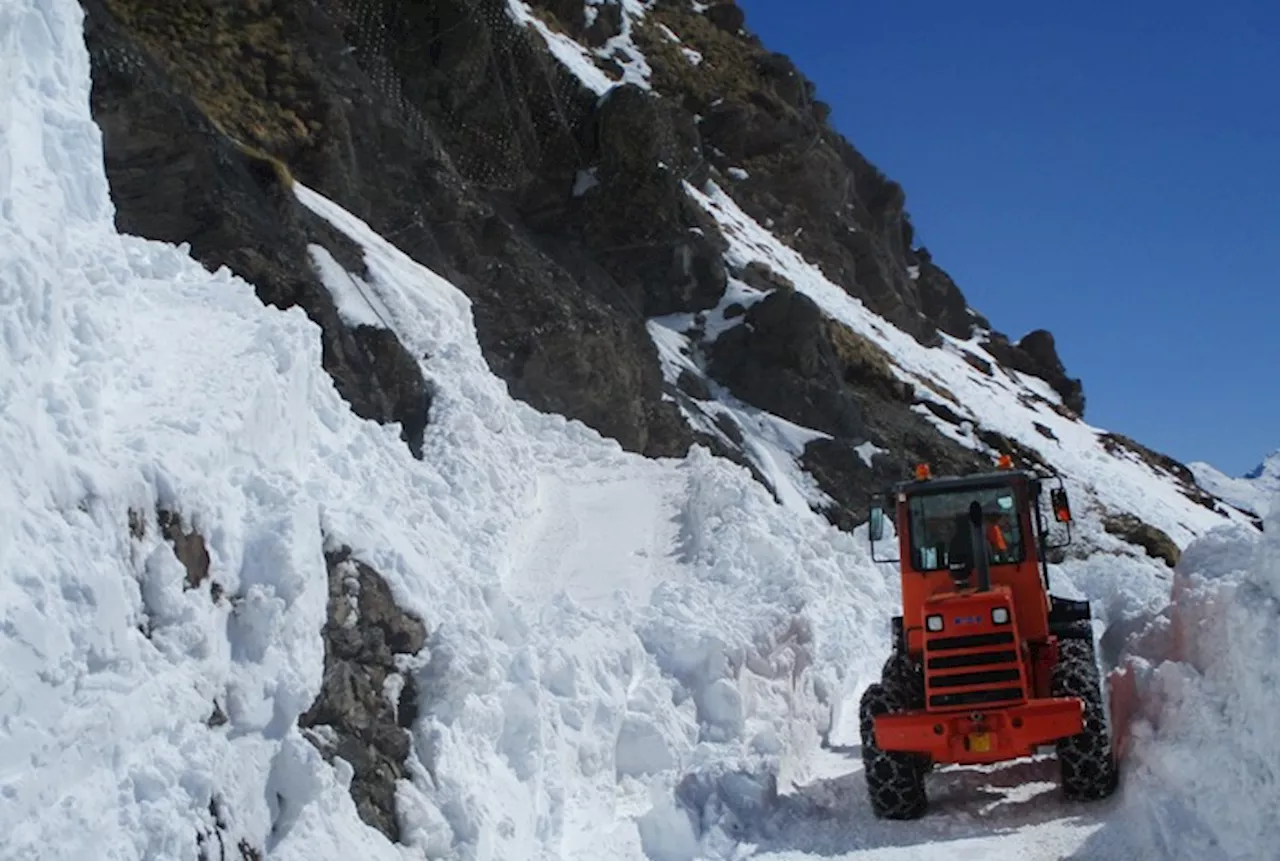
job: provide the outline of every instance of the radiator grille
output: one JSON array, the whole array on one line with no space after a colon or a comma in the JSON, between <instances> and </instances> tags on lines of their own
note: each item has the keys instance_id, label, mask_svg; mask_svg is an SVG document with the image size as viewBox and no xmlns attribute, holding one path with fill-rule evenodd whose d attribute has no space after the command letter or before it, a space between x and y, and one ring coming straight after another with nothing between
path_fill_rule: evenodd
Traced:
<instances>
[{"instance_id":1,"label":"radiator grille","mask_svg":"<svg viewBox=\"0 0 1280 861\"><path fill-rule=\"evenodd\" d=\"M935 637L926 640L926 667L929 708L958 708L979 705L1005 705L1025 700L1025 682L1012 630L970 635Z\"/></svg>"}]
</instances>

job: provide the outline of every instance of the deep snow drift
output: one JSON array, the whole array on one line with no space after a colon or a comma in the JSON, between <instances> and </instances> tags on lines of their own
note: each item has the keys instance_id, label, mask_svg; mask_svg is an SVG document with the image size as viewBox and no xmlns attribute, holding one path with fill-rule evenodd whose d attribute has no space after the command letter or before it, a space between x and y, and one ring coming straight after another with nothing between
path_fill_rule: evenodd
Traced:
<instances>
[{"instance_id":1,"label":"deep snow drift","mask_svg":"<svg viewBox=\"0 0 1280 861\"><path fill-rule=\"evenodd\" d=\"M1280 500L1273 497L1264 535L1235 525L1217 529L1188 547L1178 567L1171 602L1132 644L1126 664L1134 678L1140 706L1135 716L1126 780L1128 784L1115 815L1081 850L1081 857L1139 857L1225 859L1273 858L1280 833L1275 811L1280 805L1280 688L1275 667L1280 663Z\"/></svg>"},{"instance_id":2,"label":"deep snow drift","mask_svg":"<svg viewBox=\"0 0 1280 861\"><path fill-rule=\"evenodd\" d=\"M411 458L397 431L354 418L321 368L318 332L301 312L264 308L249 285L223 271L211 275L179 248L115 234L98 131L90 120L88 62L75 0L0 0L0 858L196 859L205 845L246 846L271 858L684 859L802 851L767 839L813 830L801 814L837 815L833 846L883 856L918 841L962 841L964 811L899 831L868 823L857 779L825 809L804 792L822 779L819 731L878 671L895 602L895 577L871 564L862 544L801 507L779 505L743 470L696 450L682 461L644 461L577 424L514 403L481 358L466 297L319 195L299 186L298 197L365 248L369 280L350 283L322 251L315 256L348 321L390 326L423 363L435 391L422 462ZM398 602L426 621L429 645L399 670L417 680L420 712L398 801L404 846L361 823L347 790L350 767L327 764L296 726L320 688L327 589L324 549L345 545L387 579ZM1082 541L1113 552L1070 561L1058 574L1061 592L1094 597L1103 620L1136 625L1169 596L1163 570L1085 520ZM1059 854L1112 829L1071 824L1075 811L1043 796L1037 821L1018 820L981 838L1028 859L1046 845ZM1159 498L1162 509L1196 533L1204 516L1157 474L1098 463L1091 479ZM1135 747L1151 804L1183 799L1158 773L1208 726L1191 719L1191 734L1143 736ZM210 577L194 585L156 525L156 508L177 513L208 542ZM1192 715L1219 702L1228 688L1191 684L1184 705L1144 679L1151 714ZM1138 841L1159 812L1125 803L1119 820ZM1239 794L1239 822L1261 822L1256 792ZM1229 689L1260 720L1267 693ZM1250 653L1229 649L1215 666L1246 668ZM1261 734L1238 741L1244 754L1265 753ZM1206 830L1220 827L1222 808L1200 808ZM772 797L774 774L787 795Z\"/></svg>"}]
</instances>

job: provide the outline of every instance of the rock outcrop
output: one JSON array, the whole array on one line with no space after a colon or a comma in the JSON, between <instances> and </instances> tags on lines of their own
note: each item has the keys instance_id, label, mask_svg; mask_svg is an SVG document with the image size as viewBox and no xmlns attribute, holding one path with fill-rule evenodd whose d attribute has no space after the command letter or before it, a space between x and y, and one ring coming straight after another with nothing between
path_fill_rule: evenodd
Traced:
<instances>
[{"instance_id":1,"label":"rock outcrop","mask_svg":"<svg viewBox=\"0 0 1280 861\"><path fill-rule=\"evenodd\" d=\"M980 318L969 312L961 292L923 249L916 248L903 188L882 174L827 123L830 107L816 98L815 87L786 56L767 50L756 37L744 32L745 16L734 3L719 4L699 13L686 3L661 1L637 29L653 68L654 87L697 115L703 158L719 177L731 177L731 170L742 171L729 185L734 198L751 215L821 267L830 280L844 286L876 312L925 343L935 343L938 329L966 337ZM693 66L679 48L694 48L703 59ZM676 46L658 27L676 33L684 45Z\"/></svg>"},{"instance_id":2,"label":"rock outcrop","mask_svg":"<svg viewBox=\"0 0 1280 861\"><path fill-rule=\"evenodd\" d=\"M833 437L809 443L801 460L823 491L837 503L824 512L833 523L849 529L867 515L868 488L879 488L906 477L901 464L926 461L943 471L965 471L983 466L976 453L937 433L912 407L919 402L912 387L893 374L894 360L874 343L825 316L811 299L784 285L746 311L742 323L722 334L710 348L710 372L739 399ZM891 457L868 458L857 450L868 443L892 453Z\"/></svg>"},{"instance_id":3,"label":"rock outcrop","mask_svg":"<svg viewBox=\"0 0 1280 861\"><path fill-rule=\"evenodd\" d=\"M341 757L353 770L350 791L361 819L395 841L399 839L399 825L396 813L396 781L405 777L404 764L412 748L408 728L417 715L417 691L413 676L397 664L398 656L412 657L425 646L427 631L422 621L398 607L384 579L369 566L351 557L349 548L327 553L329 592L327 621L321 633L326 647L322 690L310 709L299 718L299 724L326 758Z\"/></svg>"},{"instance_id":4,"label":"rock outcrop","mask_svg":"<svg viewBox=\"0 0 1280 861\"><path fill-rule=\"evenodd\" d=\"M1062 397L1063 404L1077 416L1084 417L1085 401L1082 384L1079 379L1068 377L1062 362L1058 355L1054 338L1047 330L1039 329L1031 332L1015 343L1010 343L1006 337L996 332L983 342L983 347L1004 366L1041 379L1048 383L1052 389Z\"/></svg>"},{"instance_id":5,"label":"rock outcrop","mask_svg":"<svg viewBox=\"0 0 1280 861\"><path fill-rule=\"evenodd\" d=\"M223 264L257 285L263 300L283 307L298 304L323 328L326 367L357 414L380 421L400 421L411 446L419 447L429 400L416 361L385 330L345 327L305 248L334 240L288 196L281 170L336 200L420 261L447 276L472 296L484 355L517 396L542 409L581 419L634 451L676 455L686 450L692 434L661 395L662 381L653 346L644 329L645 304L636 284L671 270L716 281L718 258L663 246L638 268L635 251L619 250L611 259L589 253L575 232L545 233L582 202L571 195L576 166L596 159L577 155L590 141L589 94L514 21L471 4L381 4L382 24L404 37L394 90L357 63L351 33L363 25L342 15L344 3L298 4L275 0L227 5L199 3L164 9L130 0L84 0L94 82L93 111L104 132L108 174L122 232L191 244L194 254L212 268ZM533 134L537 153L516 159L506 150L485 155L478 140ZM560 112L568 117L562 127L533 121L513 132L508 118ZM470 71L500 51L507 71L473 79ZM495 172L520 178L514 190L486 188L484 179ZM451 14L458 25L437 38L433 33ZM432 51L407 51L416 38L437 45ZM611 268L629 274L625 285L609 274ZM582 144L565 136L571 131L589 139Z\"/></svg>"},{"instance_id":6,"label":"rock outcrop","mask_svg":"<svg viewBox=\"0 0 1280 861\"><path fill-rule=\"evenodd\" d=\"M966 334L975 319L955 285L913 241L903 193L826 125L827 108L790 60L761 46L732 2L697 13L683 3L661 2L631 28L634 41L647 51L656 95L627 85L598 100L546 51L535 32L512 21L504 0L432 0L426 3L262 0L244 5L197 3L163 9L131 0L84 0L94 69L94 110L106 136L109 175L122 231L192 244L193 253L210 266L225 265L257 284L265 302L301 305L324 330L325 362L344 396L363 417L402 423L408 443L418 449L430 399L417 364L386 330L344 326L310 262L305 246L341 244L291 201L280 167L358 214L416 258L451 278L473 298L484 355L518 398L582 420L637 452L680 455L694 437L664 396L656 355L643 327L647 317L714 306L725 285L725 270L715 226L685 197L680 186L741 165L750 177L731 189L742 204L886 317L927 342L936 330ZM537 11L587 44L603 44L624 28L619 4L536 3ZM670 27L706 58L695 68L659 28Z\"/></svg>"},{"instance_id":7,"label":"rock outcrop","mask_svg":"<svg viewBox=\"0 0 1280 861\"><path fill-rule=\"evenodd\" d=\"M1107 514L1103 520L1104 529L1109 533L1143 549L1148 556L1164 561L1171 568L1175 568L1181 556L1181 549L1166 533L1131 514Z\"/></svg>"}]
</instances>

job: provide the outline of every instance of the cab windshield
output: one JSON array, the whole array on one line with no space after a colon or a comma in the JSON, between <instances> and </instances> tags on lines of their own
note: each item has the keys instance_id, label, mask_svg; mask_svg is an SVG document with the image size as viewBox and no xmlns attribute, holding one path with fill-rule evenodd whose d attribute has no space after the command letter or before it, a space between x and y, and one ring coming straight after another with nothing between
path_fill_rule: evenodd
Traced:
<instances>
[{"instance_id":1,"label":"cab windshield","mask_svg":"<svg viewBox=\"0 0 1280 861\"><path fill-rule=\"evenodd\" d=\"M989 488L974 488L914 496L909 500L911 549L913 568L922 571L945 570L956 564L973 565L975 560L972 550L969 511L971 503L978 502L983 512L982 534L986 540L990 563L994 565L1018 563L1024 560L1024 542L1016 510L1014 488L1002 486Z\"/></svg>"}]
</instances>

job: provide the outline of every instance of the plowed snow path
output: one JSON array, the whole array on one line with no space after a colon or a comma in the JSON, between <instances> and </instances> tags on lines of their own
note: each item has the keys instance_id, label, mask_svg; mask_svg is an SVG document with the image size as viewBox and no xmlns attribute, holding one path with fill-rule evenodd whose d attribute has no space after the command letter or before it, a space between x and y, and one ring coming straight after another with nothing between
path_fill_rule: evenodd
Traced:
<instances>
[{"instance_id":1,"label":"plowed snow path","mask_svg":"<svg viewBox=\"0 0 1280 861\"><path fill-rule=\"evenodd\" d=\"M1028 861L1088 858L1080 851L1091 835L1101 827L1116 800L1095 804L1070 804L1059 797L1056 759L1052 757L1021 760L994 767L950 767L932 772L927 782L931 808L923 819L912 822L877 821L869 808L858 747L825 753L816 779L780 797L776 816L768 823L751 859L777 861L823 858L828 861L885 859L1014 859Z\"/></svg>"},{"instance_id":2,"label":"plowed snow path","mask_svg":"<svg viewBox=\"0 0 1280 861\"><path fill-rule=\"evenodd\" d=\"M603 611L615 606L622 597L634 606L647 604L654 587L665 580L684 577L678 558L686 480L682 471L658 468L643 463L627 468L594 465L539 477L533 513L517 538L512 552L513 568L507 582L510 593L521 600L544 601L564 591L577 603Z\"/></svg>"},{"instance_id":3,"label":"plowed snow path","mask_svg":"<svg viewBox=\"0 0 1280 861\"><path fill-rule=\"evenodd\" d=\"M1060 798L1056 759L1049 757L990 767L948 767L929 776L930 812L919 822L877 821L869 807L857 746L821 753L809 782L787 790L758 825L755 837L743 842L736 857L774 861L941 858L956 861L964 859L1014 858L1021 861L1093 858L1085 848L1116 802L1090 805L1068 803ZM689 576L680 556L687 486L683 472L641 463L622 468L614 463L585 465L539 476L528 518L512 543L507 587L513 598L538 605L563 593L579 604L606 613L626 603L634 608L646 605L659 582Z\"/></svg>"}]
</instances>

